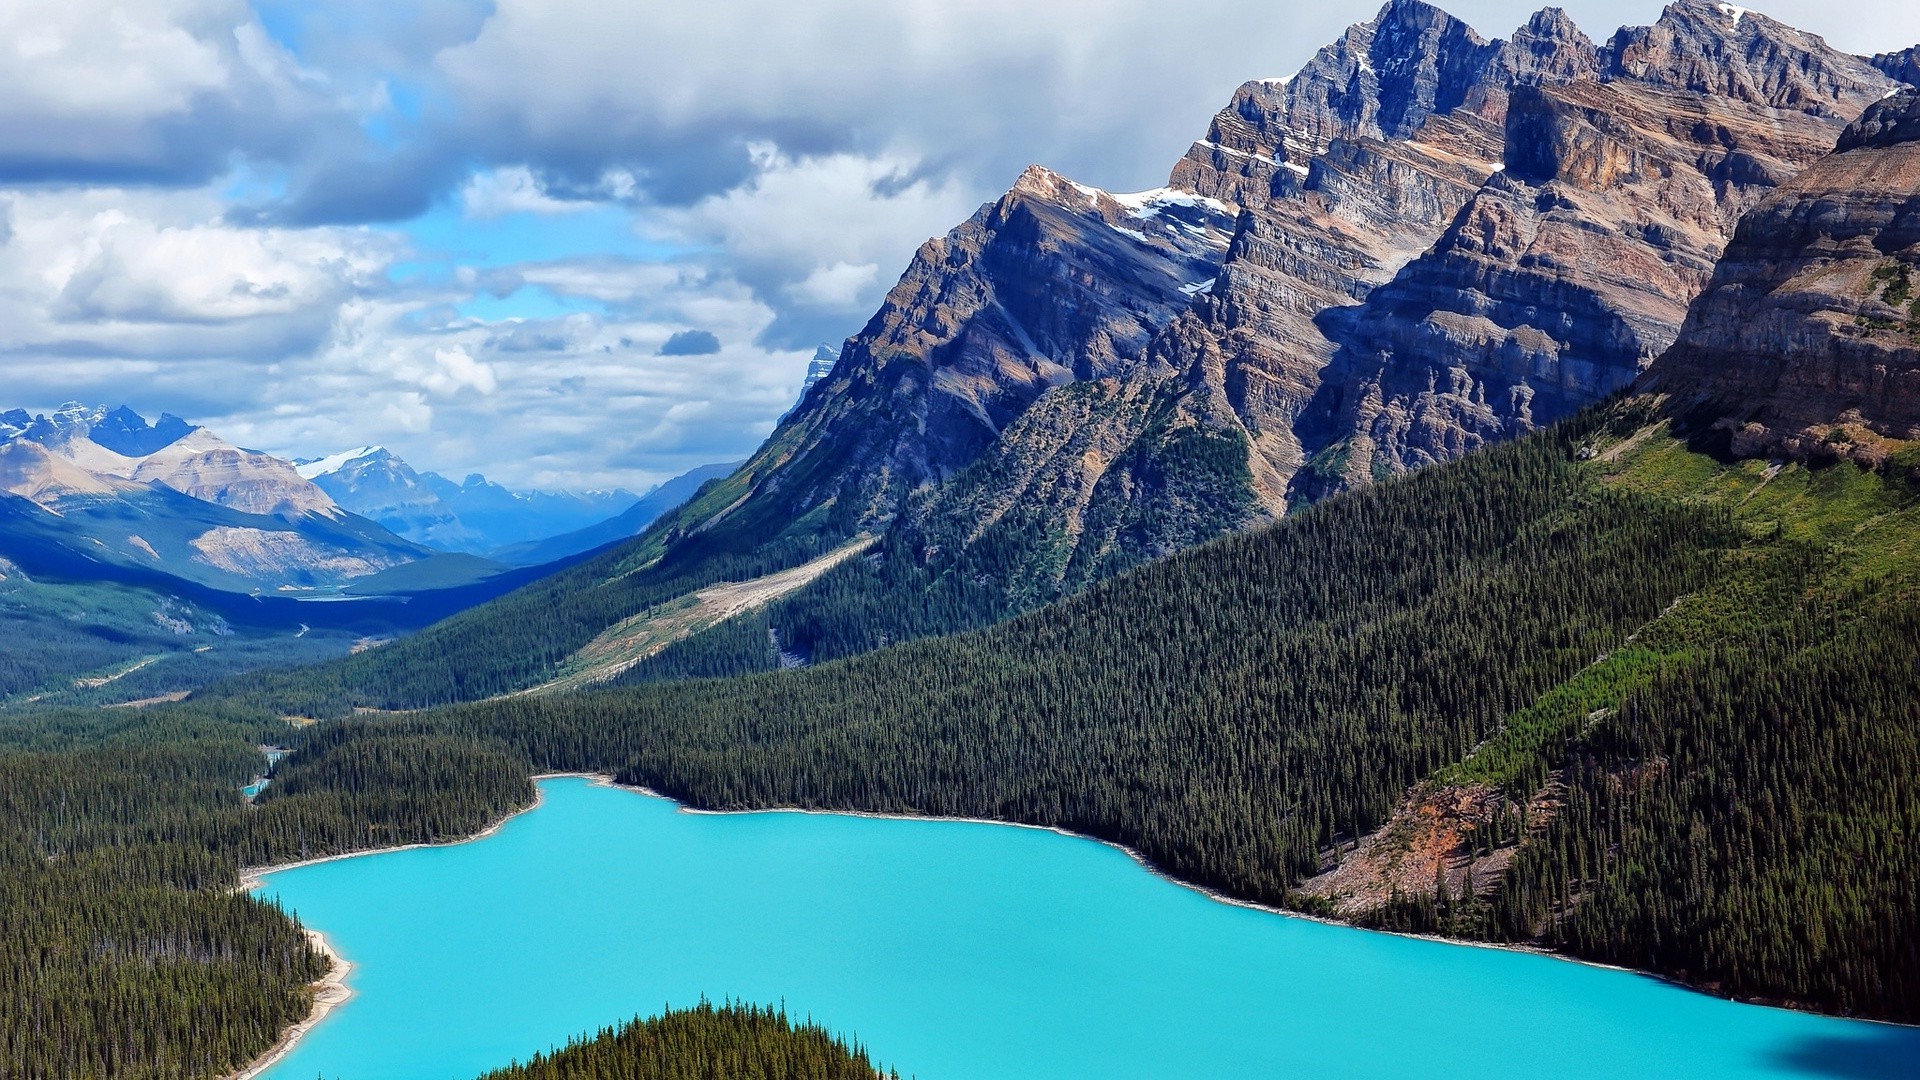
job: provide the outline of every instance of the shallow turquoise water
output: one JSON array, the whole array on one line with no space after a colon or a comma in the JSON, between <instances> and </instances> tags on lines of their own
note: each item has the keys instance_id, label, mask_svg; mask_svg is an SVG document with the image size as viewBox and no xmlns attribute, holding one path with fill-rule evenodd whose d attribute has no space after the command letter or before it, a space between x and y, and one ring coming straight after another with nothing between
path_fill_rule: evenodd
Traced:
<instances>
[{"instance_id":1,"label":"shallow turquoise water","mask_svg":"<svg viewBox=\"0 0 1920 1080\"><path fill-rule=\"evenodd\" d=\"M706 996L778 1003L859 1038L883 1061L926 1080L1053 1078L1595 1078L1913 1077L1920 1074L1920 1032L1726 1003L1638 976L1540 957L1365 933L1222 904L1147 873L1116 849L1047 832L980 824L792 814L690 815L664 800L563 778L543 782L545 803L481 842L342 860L276 873L262 884L351 959L354 994L268 1075L275 1080L463 1080L592 1028Z\"/></svg>"}]
</instances>

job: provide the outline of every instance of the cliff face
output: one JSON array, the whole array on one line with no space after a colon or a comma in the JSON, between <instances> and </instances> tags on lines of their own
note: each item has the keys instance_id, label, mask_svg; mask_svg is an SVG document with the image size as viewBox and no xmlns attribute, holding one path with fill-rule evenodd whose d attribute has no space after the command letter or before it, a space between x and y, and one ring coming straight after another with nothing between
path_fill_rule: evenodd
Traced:
<instances>
[{"instance_id":1,"label":"cliff face","mask_svg":"<svg viewBox=\"0 0 1920 1080\"><path fill-rule=\"evenodd\" d=\"M1907 91L1873 105L1839 140L1836 152L1810 166L1744 217L1703 295L1694 303L1676 345L1650 369L1641 388L1660 397L1683 423L1741 455L1784 455L1802 459L1845 456L1876 466L1920 437L1920 194L1920 91Z\"/></svg>"},{"instance_id":2,"label":"cliff face","mask_svg":"<svg viewBox=\"0 0 1920 1080\"><path fill-rule=\"evenodd\" d=\"M1050 541L1020 573L1072 588L1076 565L1124 566L1323 495L1541 426L1624 387L1671 344L1740 215L1827 150L1846 124L1894 88L1910 57L1853 58L1776 21L1704 0L1674 2L1653 26L1624 29L1597 45L1556 8L1540 11L1507 41L1492 41L1422 0L1391 0L1372 21L1351 28L1290 78L1245 83L1155 192L1116 197L1033 166L1005 196L921 250L872 320L730 486L727 503L699 503L670 525L732 544L771 534L839 535L903 520L939 544L965 543L1011 522Z\"/></svg>"},{"instance_id":3,"label":"cliff face","mask_svg":"<svg viewBox=\"0 0 1920 1080\"><path fill-rule=\"evenodd\" d=\"M733 530L750 536L803 519L832 518L831 530L844 531L883 524L896 516L909 492L944 481L968 466L1046 391L1076 381L1109 377L1138 365L1151 338L1216 274L1235 226L1233 207L1173 188L1120 197L1079 184L1033 165L1008 193L945 236L925 243L872 320L846 344L840 359L737 476L748 493L716 514L678 523L689 531Z\"/></svg>"},{"instance_id":4,"label":"cliff face","mask_svg":"<svg viewBox=\"0 0 1920 1080\"><path fill-rule=\"evenodd\" d=\"M1514 86L1504 125L1504 170L1472 195L1435 245L1355 309L1327 311L1320 321L1339 346L1298 429L1310 466L1293 480L1295 494L1313 498L1378 476L1442 460L1564 417L1628 384L1675 339L1689 302L1705 285L1738 216L1829 149L1843 126L1894 85L1870 64L1770 19L1699 0L1670 5L1655 26L1622 30L1596 55L1596 75Z\"/></svg>"}]
</instances>

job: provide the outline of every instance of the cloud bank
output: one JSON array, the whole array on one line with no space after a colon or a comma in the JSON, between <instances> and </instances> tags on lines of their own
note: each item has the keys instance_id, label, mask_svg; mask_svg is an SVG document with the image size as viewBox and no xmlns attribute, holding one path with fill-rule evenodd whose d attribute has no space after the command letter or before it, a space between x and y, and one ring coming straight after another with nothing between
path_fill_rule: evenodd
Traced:
<instances>
[{"instance_id":1,"label":"cloud bank","mask_svg":"<svg viewBox=\"0 0 1920 1080\"><path fill-rule=\"evenodd\" d=\"M814 346L857 330L922 240L954 226L1035 160L1110 190L1151 188L1241 80L1288 74L1345 25L1372 17L1373 0L1307 6L1235 1L1068 0L1043 7L1013 0L715 0L697 5L616 0L420 0L417 4L216 0L17 0L0 14L0 405L45 408L74 397L194 416L249 445L294 456L384 442L424 467L530 486L644 486L688 467L746 454L790 403ZM1904 0L1777 0L1755 6L1859 52L1920 42L1920 8ZM1652 0L1571 0L1564 5L1593 37L1659 16ZM1521 24L1536 3L1466 0L1444 5L1493 37Z\"/></svg>"}]
</instances>

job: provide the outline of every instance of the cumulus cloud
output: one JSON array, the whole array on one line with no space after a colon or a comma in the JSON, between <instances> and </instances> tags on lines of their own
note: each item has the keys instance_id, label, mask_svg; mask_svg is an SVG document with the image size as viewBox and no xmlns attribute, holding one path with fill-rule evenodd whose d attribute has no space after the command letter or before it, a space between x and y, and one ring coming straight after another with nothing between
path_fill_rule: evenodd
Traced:
<instances>
[{"instance_id":1,"label":"cumulus cloud","mask_svg":"<svg viewBox=\"0 0 1920 1080\"><path fill-rule=\"evenodd\" d=\"M15 0L0 11L0 404L45 407L79 396L192 415L247 445L293 455L383 441L425 468L483 472L512 484L639 486L700 464L746 454L790 404L813 344L856 330L921 242L958 224L1034 160L1112 190L1153 187L1241 80L1287 74L1348 23L1372 17L1378 0L1309 5L1199 0L1172 9L1158 0L969 0L714 1L697 6L617 0L343 0L320 6L291 0ZM1861 52L1920 41L1920 9L1906 0L1759 0L1756 6ZM1659 16L1660 0L1565 0L1593 37ZM1542 0L1460 0L1443 4L1493 37L1517 27ZM439 237L397 226L437 212L454 224Z\"/></svg>"},{"instance_id":2,"label":"cumulus cloud","mask_svg":"<svg viewBox=\"0 0 1920 1080\"><path fill-rule=\"evenodd\" d=\"M199 183L221 174L239 152L261 161L292 162L351 143L356 130L353 105L341 99L324 77L302 67L266 34L249 8L236 0L153 0L135 5L106 0L12 0L0 10L0 139L0 180L38 183L76 181Z\"/></svg>"}]
</instances>

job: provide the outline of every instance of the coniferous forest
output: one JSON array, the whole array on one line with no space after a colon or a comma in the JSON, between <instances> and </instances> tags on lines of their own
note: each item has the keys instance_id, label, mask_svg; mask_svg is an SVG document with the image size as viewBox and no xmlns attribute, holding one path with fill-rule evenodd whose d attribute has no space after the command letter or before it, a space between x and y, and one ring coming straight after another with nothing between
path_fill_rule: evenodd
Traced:
<instances>
[{"instance_id":1,"label":"coniferous forest","mask_svg":"<svg viewBox=\"0 0 1920 1080\"><path fill-rule=\"evenodd\" d=\"M1649 416L1621 408L1320 504L1277 524L1152 563L1011 621L796 670L291 724L266 683L218 689L175 706L20 714L0 722L0 1072L24 1076L207 1076L246 1062L302 1013L321 962L285 914L233 894L241 867L381 845L459 838L530 802L533 772L598 769L710 808L785 805L982 816L1060 826L1130 845L1176 876L1252 899L1322 910L1301 888L1426 785L1485 784L1509 807L1473 844L1512 849L1511 869L1471 896L1406 896L1369 919L1383 925L1544 944L1738 995L1890 1019L1920 1020L1920 858L1910 840L1920 826L1920 572L1909 558L1920 497L1904 474L1839 465L1757 473L1764 464L1720 461L1665 435L1645 439ZM548 1069L657 1039L668 1029L640 1027L542 1059ZM240 798L269 744L294 747L257 803ZM785 1025L719 1010L687 1029L715 1033L737 1020L759 1033Z\"/></svg>"},{"instance_id":2,"label":"coniferous forest","mask_svg":"<svg viewBox=\"0 0 1920 1080\"><path fill-rule=\"evenodd\" d=\"M1243 897L1320 909L1293 889L1385 821L1409 791L1430 783L1494 782L1518 809L1543 792L1557 811L1489 823L1474 843L1517 848L1512 872L1483 896L1410 897L1374 918L1385 925L1546 944L1736 994L1885 1017L1920 1017L1910 977L1920 920L1910 843L1920 779L1908 677L1920 671L1920 636L1904 632L1920 609L1909 564L1884 558L1912 536L1910 482L1844 465L1799 472L1733 513L1723 500L1669 497L1730 483L1739 470L1671 441L1609 473L1576 463L1583 444L1623 439L1647 418L1625 409L1329 502L1269 529L1222 540L987 631L921 641L809 670L559 697L528 697L322 729L321 746L375 732L432 731L514 743L541 769L599 769L711 808L786 805L995 817L1064 827L1130 845L1173 874Z\"/></svg>"},{"instance_id":3,"label":"coniferous forest","mask_svg":"<svg viewBox=\"0 0 1920 1080\"><path fill-rule=\"evenodd\" d=\"M713 1080L748 1077L767 1080L898 1080L898 1072L883 1072L870 1061L866 1052L811 1022L795 1024L778 1008L736 1004L715 1006L704 1001L692 1008L670 1010L655 1018L637 1019L617 1029L608 1029L521 1064L486 1074L481 1080Z\"/></svg>"}]
</instances>

